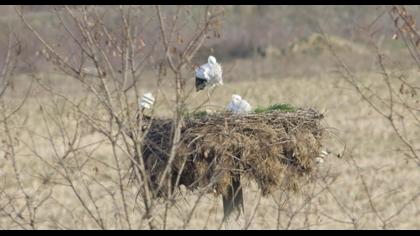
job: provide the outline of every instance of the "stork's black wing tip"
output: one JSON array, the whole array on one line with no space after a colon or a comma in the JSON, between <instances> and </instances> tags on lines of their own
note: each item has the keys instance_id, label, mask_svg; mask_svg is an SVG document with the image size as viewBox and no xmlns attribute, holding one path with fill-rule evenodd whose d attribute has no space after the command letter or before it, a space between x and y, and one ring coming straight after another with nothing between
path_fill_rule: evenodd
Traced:
<instances>
[{"instance_id":1,"label":"stork's black wing tip","mask_svg":"<svg viewBox=\"0 0 420 236\"><path fill-rule=\"evenodd\" d=\"M207 81L206 79L201 79L203 78L196 77L195 85L196 89L196 93L197 92L204 89L206 87Z\"/></svg>"}]
</instances>

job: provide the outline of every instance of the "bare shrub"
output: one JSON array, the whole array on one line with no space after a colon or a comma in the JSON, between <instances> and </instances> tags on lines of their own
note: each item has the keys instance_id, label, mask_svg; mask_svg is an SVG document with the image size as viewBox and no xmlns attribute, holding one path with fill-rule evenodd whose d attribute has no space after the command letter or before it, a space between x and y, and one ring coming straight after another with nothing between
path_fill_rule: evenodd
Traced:
<instances>
[{"instance_id":1,"label":"bare shrub","mask_svg":"<svg viewBox=\"0 0 420 236\"><path fill-rule=\"evenodd\" d=\"M38 90L50 98L48 103L41 102L39 112L42 118L41 122L42 130L23 127L27 137L20 140L31 154L38 158L40 164L48 168L49 178L58 178L57 182L45 181L54 186L66 186L63 191L73 194L78 200L80 209L87 214L88 220L73 219L73 224L78 227L119 228L143 228L145 224L152 229L159 227L165 228L166 216L160 221L154 210L162 205L151 197L145 165L142 158L134 158L142 155L141 144L147 129L143 129L143 112L137 104L144 81L141 76L146 71L155 71L155 93L158 98L161 84L174 84L175 97L173 115L174 124L170 136L172 147L169 156L169 161L160 181L161 185L171 173L170 167L175 155L180 137L180 126L188 92L184 89L187 77L184 73L186 66L193 67L192 59L206 38L216 35L220 24L219 16L223 13L222 8L210 6L201 7L199 11L192 12L189 6L168 7L162 10L160 6L147 7L143 6L132 7L124 6L113 8L86 6L71 7L64 6L51 9L61 33L66 35L66 40L61 42L54 41L38 27L33 25L26 17L21 7L15 9L26 28L31 31L41 45L39 52L61 77L62 83L77 84L78 96L56 88L53 81L39 74L33 74ZM94 175L99 171L109 172L110 182L99 181ZM134 166L135 184L129 184L128 166ZM65 225L61 220L56 220L54 227ZM48 146L48 151L37 148L42 144ZM141 35L152 34L148 41ZM111 213L115 216L113 221L106 216ZM144 220L138 221L132 220L137 216ZM165 203L166 209L170 207L169 201ZM108 209L108 203L112 203L112 210ZM34 228L36 223L31 219L31 224ZM112 158L103 158L104 153ZM54 199L62 205L59 199Z\"/></svg>"},{"instance_id":2,"label":"bare shrub","mask_svg":"<svg viewBox=\"0 0 420 236\"><path fill-rule=\"evenodd\" d=\"M351 69L349 65L345 63L331 43L328 36L321 30L324 38L328 43L329 49L336 63L339 76L347 82L366 104L388 124L386 128L392 131L398 141L394 148L400 155L398 162L413 162L420 166L418 141L416 132L412 132L420 126L418 108L415 104L419 104L419 90L417 78L413 79L412 71L405 68L419 67L418 51L420 39L415 26L415 17L409 14L404 6L384 6L376 19L369 25L361 28L370 47L374 49L370 58L374 60L375 68L370 72L379 74L379 78L374 82L367 83L365 79ZM368 211L364 214L371 214L381 228L385 229L394 227L392 221L418 199L420 192L415 192L401 203L394 212L383 215L379 201L374 200L372 192L378 191L374 185L368 186L363 167L359 166L351 150L347 150L345 156L350 159L350 164L355 168L366 199ZM388 25L393 24L395 33L392 37L393 40L402 40L408 53L412 60L410 66L398 63L399 58L386 52L381 47L378 38L383 31L380 24L378 27L379 18L389 17ZM349 209L342 207L342 211L346 213L349 219L348 223L357 228L363 227L363 215L354 216ZM386 198L391 198L398 193L388 193Z\"/></svg>"}]
</instances>

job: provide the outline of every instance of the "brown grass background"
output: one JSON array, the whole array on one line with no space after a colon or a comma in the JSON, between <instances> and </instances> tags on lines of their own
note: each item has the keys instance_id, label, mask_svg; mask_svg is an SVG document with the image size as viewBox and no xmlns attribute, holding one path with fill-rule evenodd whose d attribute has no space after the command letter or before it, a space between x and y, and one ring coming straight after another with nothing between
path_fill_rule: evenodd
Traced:
<instances>
[{"instance_id":1,"label":"brown grass background","mask_svg":"<svg viewBox=\"0 0 420 236\"><path fill-rule=\"evenodd\" d=\"M223 212L221 200L208 193L202 197L190 221L185 223L190 211L198 197L182 188L177 202L168 211L167 229L242 229L257 203L255 217L249 225L250 229L372 229L383 228L379 217L390 218L388 227L399 229L420 229L419 165L407 159L399 149L402 145L385 120L373 111L336 72L335 61L325 49L308 53L300 51L293 52L287 48L294 43L301 47L315 48L299 38L308 38L316 32L313 22L318 18L324 23L325 31L343 41L348 40L363 51L358 51L351 47L343 47L339 53L362 81L378 91L385 93L386 88L379 83L379 78L370 48L360 40L356 26L370 21L376 7L279 6L259 9L255 7L228 7L224 29L225 33L220 42L210 42L195 59L198 65L212 47L225 72L225 86L216 88L212 96L213 109L225 109L233 93L239 94L255 108L276 103L288 103L298 107L313 107L326 114L324 122L333 132L324 144L332 153L319 168L319 174L333 176L337 179L325 189L324 181L306 185L299 194L278 191L266 198L259 199L258 191L254 183L245 182L245 214L238 221L232 220L226 225L221 224ZM16 116L15 127L26 119L25 127L17 151L17 164L25 189L29 192L38 191L38 197L51 193L51 197L37 210L37 227L42 228L97 228L71 190L54 172L37 157L33 150L53 161L54 157L51 146L42 137L47 135L45 123L53 124L52 117L42 118L40 110L53 112L52 104L61 100L46 93L35 84L28 100ZM110 228L125 228L124 223L117 220L116 213L121 211L103 187L114 193L116 200L120 197L116 192L116 175L109 143L94 144L104 138L100 134L84 129L80 144L92 144L92 153L84 169L84 175L96 178L80 178L80 181L88 181L101 212L106 226ZM16 199L18 207L23 207L23 199L17 188L10 159L0 149L0 208L8 209L8 198ZM402 65L394 69L407 74L409 80L419 84L418 71L408 63L407 54L398 42L390 40L392 35L385 26L382 33L384 39L383 46L388 56ZM37 76L76 100L85 94L78 84L62 75L39 70ZM14 83L14 90L7 94L6 100L11 104L19 103L31 79L22 68L23 73L17 73ZM157 116L167 117L173 113L172 84L167 82L162 88L168 99L160 97L155 104ZM142 79L142 92L156 89L154 73L145 72ZM147 225L140 217L141 208L128 209L136 228L143 228ZM19 228L6 214L0 212L0 229ZM193 107L206 99L206 93L193 93L187 101L187 107ZM272 46L275 52L265 57L253 53L255 45ZM64 104L60 116L67 125L70 132L73 128L71 113ZM414 124L407 124L406 133L415 140L420 141L420 128ZM6 18L13 14L6 6L1 6L2 24L15 25ZM136 198L136 186L130 186L127 190L127 201L134 203ZM33 8L34 18L41 21L47 10ZM156 209L156 221L162 221L164 207ZM52 125L50 132L53 137L59 137L61 131ZM187 83L189 88L193 87L194 76L192 71ZM308 203L308 195L324 190ZM121 152L122 162L127 168L129 163ZM271 33L264 32L263 24L268 24ZM239 56L232 51L240 49L245 56ZM266 11L261 19L257 17L259 11ZM29 132L36 133L36 139L30 139ZM412 6L413 13L418 13L418 6ZM301 15L309 15L314 18L306 19ZM58 147L64 144L57 138ZM325 7L327 14L320 16ZM372 211L372 201L377 212ZM336 49L342 47L337 42ZM370 198L366 193L367 186ZM28 55L32 55L28 48Z\"/></svg>"}]
</instances>

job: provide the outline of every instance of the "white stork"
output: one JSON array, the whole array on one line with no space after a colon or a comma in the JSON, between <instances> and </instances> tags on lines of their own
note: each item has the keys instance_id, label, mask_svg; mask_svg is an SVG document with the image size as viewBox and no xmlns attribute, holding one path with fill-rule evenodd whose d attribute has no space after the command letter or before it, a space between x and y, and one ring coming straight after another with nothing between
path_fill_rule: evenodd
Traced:
<instances>
[{"instance_id":1,"label":"white stork","mask_svg":"<svg viewBox=\"0 0 420 236\"><path fill-rule=\"evenodd\" d=\"M202 65L198 68L196 70L196 80L195 84L197 92L206 88L213 88L218 85L223 85L222 70L221 66L217 62L215 57L210 55L208 58L208 63ZM208 97L210 103L210 95L208 90Z\"/></svg>"},{"instance_id":2,"label":"white stork","mask_svg":"<svg viewBox=\"0 0 420 236\"><path fill-rule=\"evenodd\" d=\"M139 100L139 105L143 112L144 109L151 109L154 103L155 99L152 94L151 92L146 92Z\"/></svg>"},{"instance_id":3,"label":"white stork","mask_svg":"<svg viewBox=\"0 0 420 236\"><path fill-rule=\"evenodd\" d=\"M145 109L147 109L151 110L153 107L155 100L151 92L147 92L140 98L139 99L138 103L141 110L143 117L150 118L150 117L144 115ZM137 118L138 120L140 117L138 113Z\"/></svg>"},{"instance_id":4,"label":"white stork","mask_svg":"<svg viewBox=\"0 0 420 236\"><path fill-rule=\"evenodd\" d=\"M148 110L152 109L155 101L155 99L150 91L142 95L143 96L138 99L138 108L141 110L137 110L135 116L137 123L142 131L144 131L147 127L148 122L151 121L151 116L145 114L145 110L147 109ZM133 133L127 126L127 131L126 131L129 137L133 139Z\"/></svg>"},{"instance_id":5,"label":"white stork","mask_svg":"<svg viewBox=\"0 0 420 236\"><path fill-rule=\"evenodd\" d=\"M238 114L245 114L251 112L251 107L249 103L243 99L242 100L241 96L234 94L233 96L232 94L232 99L228 105L228 111Z\"/></svg>"}]
</instances>

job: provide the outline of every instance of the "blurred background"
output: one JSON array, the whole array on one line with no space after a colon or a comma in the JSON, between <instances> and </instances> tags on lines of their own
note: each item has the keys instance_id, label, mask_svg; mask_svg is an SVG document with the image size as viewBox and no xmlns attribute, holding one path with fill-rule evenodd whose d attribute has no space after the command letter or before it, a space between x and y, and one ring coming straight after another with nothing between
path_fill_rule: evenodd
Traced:
<instances>
[{"instance_id":1,"label":"blurred background","mask_svg":"<svg viewBox=\"0 0 420 236\"><path fill-rule=\"evenodd\" d=\"M223 6L224 12L220 23L221 30L216 37L207 39L195 58L198 64L207 58L208 54L212 53L224 63L242 59L250 59L254 58L253 63L258 63L262 60L270 66L257 69L260 77L270 73L274 69L279 69L272 72L281 77L293 73L311 73L316 70L313 62L314 58L323 60L326 49L319 37L320 29L332 36L337 49L351 57L365 58L370 48L367 44L367 34L375 32L381 45L390 50L403 48L403 42L392 40L395 29L389 16L383 12L383 6L326 6L322 5L296 6L292 5L270 6L266 5L256 6L248 5L246 6ZM22 42L22 61L19 66L23 72L27 66L36 64L38 68L47 67L46 63L37 59L40 44L22 23L12 7L4 6L0 9L1 17L1 28L5 31L0 37L0 43L5 44L7 40L7 30L12 28ZM72 39L67 36L57 17L57 11L63 11L61 6L23 6L22 8L28 21L47 38L55 42L59 42L61 47L70 47ZM111 30L119 31L119 15L115 8L110 6L97 6ZM155 42L158 29L157 21L145 24L141 37L148 46ZM133 13L142 11L136 20L146 19L149 15L153 15L153 11L143 11L134 7ZM191 15L189 19L195 20L199 18L200 8L188 7ZM352 66L366 66L367 60L352 60ZM406 6L414 16L418 16L419 6ZM163 10L169 13L175 11L176 6L165 6ZM293 69L292 63L304 63L308 66L300 66L298 71ZM186 31L193 30L193 25L184 25ZM317 65L327 63L321 60ZM77 8L76 5L69 8Z\"/></svg>"}]
</instances>

